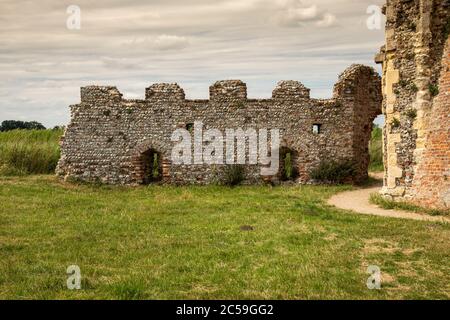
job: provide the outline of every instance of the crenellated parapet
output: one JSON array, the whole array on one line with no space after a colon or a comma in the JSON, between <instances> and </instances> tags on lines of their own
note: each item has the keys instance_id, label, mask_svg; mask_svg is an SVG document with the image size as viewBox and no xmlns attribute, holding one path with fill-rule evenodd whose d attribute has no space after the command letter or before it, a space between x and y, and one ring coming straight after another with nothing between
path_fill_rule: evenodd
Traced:
<instances>
[{"instance_id":1,"label":"crenellated parapet","mask_svg":"<svg viewBox=\"0 0 450 320\"><path fill-rule=\"evenodd\" d=\"M353 97L360 91L364 88L368 88L371 98L375 101L381 101L381 96L380 91L381 81L380 77L373 68L361 65L352 65L341 74L338 81L334 86L333 99L337 99ZM210 101L241 101L243 102L248 101L247 96L247 84L239 80L224 80L216 82L209 87ZM156 102L160 100L165 101L186 101L185 92L177 83L156 83L145 89L145 100ZM278 82L272 93L272 99L289 101L296 100L306 100L310 99L310 89L305 86L299 81L289 80ZM88 86L81 88L81 101L98 103L111 101L112 102L120 102L123 96L117 88L112 86Z\"/></svg>"}]
</instances>

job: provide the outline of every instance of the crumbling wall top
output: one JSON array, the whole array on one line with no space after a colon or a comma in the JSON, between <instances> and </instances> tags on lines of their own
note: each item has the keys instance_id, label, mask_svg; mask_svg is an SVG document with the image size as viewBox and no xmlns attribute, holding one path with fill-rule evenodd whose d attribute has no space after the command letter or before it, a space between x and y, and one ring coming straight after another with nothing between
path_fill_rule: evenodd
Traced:
<instances>
[{"instance_id":1,"label":"crumbling wall top","mask_svg":"<svg viewBox=\"0 0 450 320\"><path fill-rule=\"evenodd\" d=\"M275 99L310 99L310 89L306 87L301 83L297 81L289 81L282 81L278 82L277 87L273 90L272 97Z\"/></svg>"},{"instance_id":2,"label":"crumbling wall top","mask_svg":"<svg viewBox=\"0 0 450 320\"><path fill-rule=\"evenodd\" d=\"M225 80L223 81L218 81L210 87L210 100L227 100L231 99L236 100L247 100L247 87L245 83L240 80Z\"/></svg>"},{"instance_id":3,"label":"crumbling wall top","mask_svg":"<svg viewBox=\"0 0 450 320\"><path fill-rule=\"evenodd\" d=\"M118 101L122 100L122 95L118 89L114 86L85 86L87 87L82 87L80 91L81 95L81 101L91 103L99 102Z\"/></svg>"},{"instance_id":4,"label":"crumbling wall top","mask_svg":"<svg viewBox=\"0 0 450 320\"><path fill-rule=\"evenodd\" d=\"M340 74L338 82L334 85L333 98L345 97L355 95L357 90L360 85L369 85L374 84L380 88L380 90L377 90L378 98L381 102L381 78L375 70L374 68L366 66L359 64L353 64L342 73Z\"/></svg>"},{"instance_id":5,"label":"crumbling wall top","mask_svg":"<svg viewBox=\"0 0 450 320\"><path fill-rule=\"evenodd\" d=\"M128 103L132 102L159 101L186 101L185 92L177 83L156 83L145 89L145 100L123 100L120 92L115 86L89 86L81 88L81 101L85 103L101 104L124 101ZM381 79L377 73L373 68L362 65L352 65L339 76L339 81L335 84L334 89L333 99L348 98L354 96L359 87L368 87L375 88L375 92L379 92L376 87L381 85ZM250 101L247 97L247 85L240 80L224 80L215 82L209 89L211 101L223 102ZM310 89L305 86L299 81L288 80L278 82L272 93L272 99L289 101L310 99ZM191 102L199 102L204 103L209 101L202 98L202 100L188 100ZM265 101L269 99L253 99L251 101Z\"/></svg>"},{"instance_id":6,"label":"crumbling wall top","mask_svg":"<svg viewBox=\"0 0 450 320\"><path fill-rule=\"evenodd\" d=\"M158 83L146 88L145 94L146 100L155 99L164 99L162 100L170 99L185 100L185 93L183 89L176 83Z\"/></svg>"}]
</instances>

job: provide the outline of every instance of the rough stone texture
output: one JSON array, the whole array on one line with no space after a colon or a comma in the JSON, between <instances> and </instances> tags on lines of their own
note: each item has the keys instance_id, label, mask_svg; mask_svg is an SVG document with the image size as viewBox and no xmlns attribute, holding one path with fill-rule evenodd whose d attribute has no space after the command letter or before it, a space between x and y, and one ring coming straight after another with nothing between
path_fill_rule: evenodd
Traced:
<instances>
[{"instance_id":1,"label":"rough stone texture","mask_svg":"<svg viewBox=\"0 0 450 320\"><path fill-rule=\"evenodd\" d=\"M198 121L203 121L204 130L214 128L224 133L225 129L269 129L280 128L282 150L289 149L292 153L293 166L298 172L297 183L311 183L310 173L322 160L353 161L359 165L353 182L359 182L366 178L369 159L368 146L373 120L381 111L381 79L372 68L354 64L342 74L334 88L333 98L328 100L311 99L307 88L297 81L283 81L278 84L271 99L260 100L248 99L246 85L239 80L219 81L210 87L210 100L186 100L184 92L177 84L156 84L146 89L145 100L125 100L115 87L88 86L81 89L81 103L71 106L71 121L62 140L62 155L56 173L62 177L116 184L137 185L145 182L146 153L152 149L161 156L162 182L177 184L207 184L222 179L225 165L176 165L171 163L171 154L174 143L170 141L173 131ZM246 183L257 183L269 180L276 182L280 177L261 178L259 165L246 165L245 170ZM321 124L321 134L314 134L312 128L314 124Z\"/></svg>"},{"instance_id":2,"label":"rough stone texture","mask_svg":"<svg viewBox=\"0 0 450 320\"><path fill-rule=\"evenodd\" d=\"M422 153L422 160L417 167L415 178L412 187L412 193L415 194L415 202L423 205L450 208L450 104L450 40L447 40L444 63L439 84L440 93L433 101L432 117L429 122L429 128L426 137L424 150Z\"/></svg>"},{"instance_id":3,"label":"rough stone texture","mask_svg":"<svg viewBox=\"0 0 450 320\"><path fill-rule=\"evenodd\" d=\"M449 138L448 61L448 53L443 53L448 37L450 10L450 0L388 0L385 9L387 21L386 26L386 44L375 58L376 62L383 63L383 112L386 117L384 136L384 148L385 176L382 194L394 200L407 201L426 206L446 209L449 205ZM439 87L439 95L435 96L431 93Z\"/></svg>"}]
</instances>

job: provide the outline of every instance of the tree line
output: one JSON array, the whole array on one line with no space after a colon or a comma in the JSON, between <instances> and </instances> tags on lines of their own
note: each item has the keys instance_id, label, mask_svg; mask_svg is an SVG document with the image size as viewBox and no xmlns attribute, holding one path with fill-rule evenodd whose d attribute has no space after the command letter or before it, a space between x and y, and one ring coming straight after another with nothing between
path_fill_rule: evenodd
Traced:
<instances>
[{"instance_id":1,"label":"tree line","mask_svg":"<svg viewBox=\"0 0 450 320\"><path fill-rule=\"evenodd\" d=\"M36 121L32 121L28 122L26 121L12 120L6 120L1 123L0 128L0 132L4 132L18 129L27 130L45 130L46 128L45 126L40 123ZM59 126L55 126L53 129L56 130L61 129L63 128Z\"/></svg>"}]
</instances>

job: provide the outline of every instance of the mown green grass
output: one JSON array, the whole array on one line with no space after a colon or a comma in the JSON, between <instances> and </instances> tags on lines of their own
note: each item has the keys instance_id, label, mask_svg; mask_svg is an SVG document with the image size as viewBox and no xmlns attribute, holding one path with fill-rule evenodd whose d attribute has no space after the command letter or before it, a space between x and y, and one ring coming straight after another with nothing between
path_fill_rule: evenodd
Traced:
<instances>
[{"instance_id":1,"label":"mown green grass","mask_svg":"<svg viewBox=\"0 0 450 320\"><path fill-rule=\"evenodd\" d=\"M15 130L6 132L0 132L0 175L17 175L40 174L53 173L55 169L60 156L60 152L58 143L62 134L62 130Z\"/></svg>"},{"instance_id":2,"label":"mown green grass","mask_svg":"<svg viewBox=\"0 0 450 320\"><path fill-rule=\"evenodd\" d=\"M382 129L378 127L374 127L371 136L371 140L369 146L370 161L369 166L369 171L376 172L384 171L383 158L382 134Z\"/></svg>"},{"instance_id":3,"label":"mown green grass","mask_svg":"<svg viewBox=\"0 0 450 320\"><path fill-rule=\"evenodd\" d=\"M352 214L327 206L324 201L334 193L352 188L347 186L243 187L170 187L156 186L133 188L63 184L50 176L0 177L0 299L210 299L413 299L450 299L450 228L449 224L392 219ZM66 287L66 267L76 264L82 269L82 290L69 291ZM382 272L382 290L369 290L366 286L368 265L378 265Z\"/></svg>"}]
</instances>

